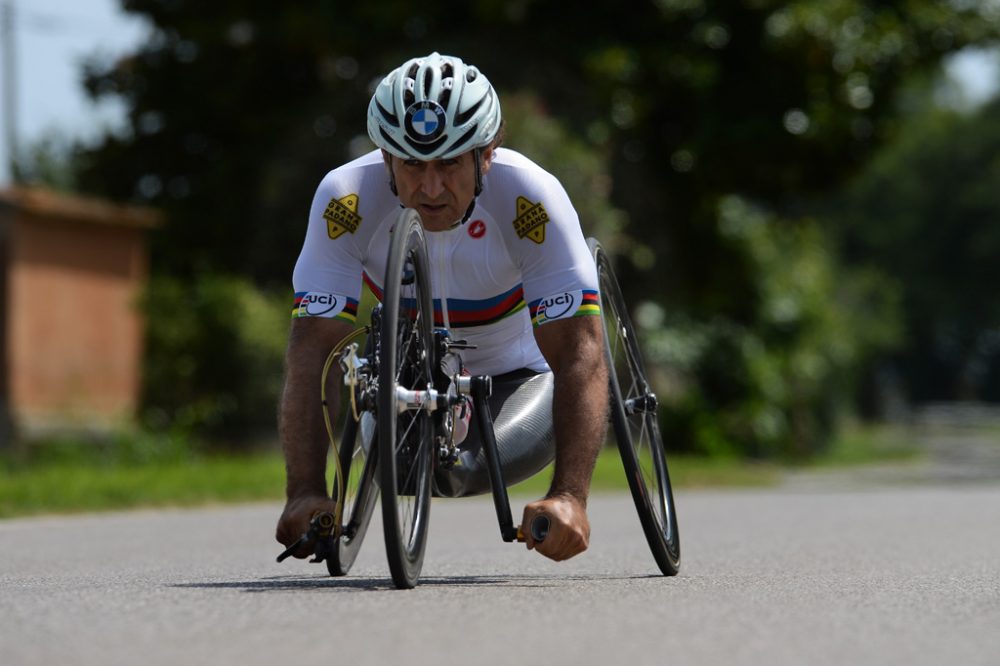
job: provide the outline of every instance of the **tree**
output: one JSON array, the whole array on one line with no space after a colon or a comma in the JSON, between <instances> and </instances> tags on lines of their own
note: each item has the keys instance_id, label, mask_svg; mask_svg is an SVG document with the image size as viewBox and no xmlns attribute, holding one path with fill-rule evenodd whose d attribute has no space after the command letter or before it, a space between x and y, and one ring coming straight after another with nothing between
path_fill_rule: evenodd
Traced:
<instances>
[{"instance_id":1,"label":"tree","mask_svg":"<svg viewBox=\"0 0 1000 666\"><path fill-rule=\"evenodd\" d=\"M911 400L1000 399L1000 305L988 290L1000 282L1000 227L1000 193L996 187L1000 174L1000 101L996 101L970 116L938 109L912 116L901 128L898 141L879 154L827 211L843 243L845 257L851 264L876 268L902 286L907 340L892 358Z\"/></svg>"},{"instance_id":2,"label":"tree","mask_svg":"<svg viewBox=\"0 0 1000 666\"><path fill-rule=\"evenodd\" d=\"M975 3L826 1L713 3L696 0L650 0L623 11L619 2L597 0L567 13L557 2L426 2L415 16L406 3L277 5L266 1L197 3L190 0L124 0L125 9L149 17L155 32L138 53L118 63L90 65L88 87L95 96L116 94L128 101L131 134L109 138L91 154L84 185L119 198L146 200L168 209L172 222L159 242L157 256L175 271L193 272L203 265L283 281L296 247L310 191L326 169L365 147L364 113L371 82L407 57L433 49L460 53L483 68L501 89L533 89L550 111L611 156L614 198L652 241L684 305L717 312L719 286L732 293L728 305L738 314L745 299L716 273L727 250L711 227L715 199L731 192L780 206L787 198L828 189L854 171L884 136L896 112L892 100L907 71L936 64L944 54L996 33ZM485 34L533 35L543 26L560 26L511 50L497 48Z\"/></svg>"},{"instance_id":3,"label":"tree","mask_svg":"<svg viewBox=\"0 0 1000 666\"><path fill-rule=\"evenodd\" d=\"M601 0L574 5L528 0L441 1L421 3L419 12L404 2L278 4L264 1L124 0L123 5L153 22L152 38L137 53L117 63L91 63L87 84L94 95L119 95L129 104L130 134L110 137L85 155L80 180L86 190L163 207L171 221L154 242L154 270L194 281L205 272L237 273L264 285L287 285L314 186L327 169L368 148L363 116L373 81L406 58L433 50L459 54L485 71L502 93L530 90L549 119L570 134L586 138L609 197L603 229L642 241L643 247L624 253L619 271L625 282L663 285L656 301L697 321L716 320L753 328L762 318L761 268L743 242L720 232L720 203L734 194L784 214L804 199L826 193L857 171L894 130L897 94L908 73L934 67L946 53L997 36L995 8L970 2L827 0L710 2L706 0L647 0L628 4ZM545 165L552 170L572 171L571 165Z\"/></svg>"}]
</instances>

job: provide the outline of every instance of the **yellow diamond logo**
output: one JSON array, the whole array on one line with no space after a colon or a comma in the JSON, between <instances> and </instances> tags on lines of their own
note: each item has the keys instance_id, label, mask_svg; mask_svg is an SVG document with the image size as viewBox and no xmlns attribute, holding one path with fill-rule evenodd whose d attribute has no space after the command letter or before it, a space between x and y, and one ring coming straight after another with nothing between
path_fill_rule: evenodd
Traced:
<instances>
[{"instance_id":1,"label":"yellow diamond logo","mask_svg":"<svg viewBox=\"0 0 1000 666\"><path fill-rule=\"evenodd\" d=\"M512 222L519 238L527 238L538 244L542 244L545 239L545 224L549 222L549 218L545 209L541 202L534 203L524 197L518 196L516 204L517 218Z\"/></svg>"},{"instance_id":2,"label":"yellow diamond logo","mask_svg":"<svg viewBox=\"0 0 1000 666\"><path fill-rule=\"evenodd\" d=\"M334 240L346 232L355 233L362 222L361 216L357 212L360 197L356 194L351 194L338 199L331 199L323 215L327 222L328 236Z\"/></svg>"}]
</instances>

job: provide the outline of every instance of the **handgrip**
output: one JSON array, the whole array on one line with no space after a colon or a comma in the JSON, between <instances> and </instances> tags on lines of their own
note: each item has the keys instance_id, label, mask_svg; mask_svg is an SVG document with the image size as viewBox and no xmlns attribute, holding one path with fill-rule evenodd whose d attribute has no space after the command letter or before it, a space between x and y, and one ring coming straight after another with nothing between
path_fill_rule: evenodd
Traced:
<instances>
[{"instance_id":1,"label":"handgrip","mask_svg":"<svg viewBox=\"0 0 1000 666\"><path fill-rule=\"evenodd\" d=\"M302 545L309 541L308 533L304 533L300 538L279 555L276 560L279 564L289 557Z\"/></svg>"},{"instance_id":2,"label":"handgrip","mask_svg":"<svg viewBox=\"0 0 1000 666\"><path fill-rule=\"evenodd\" d=\"M297 541L290 546L277 557L277 562L282 562L293 554L300 546L320 537L328 537L333 533L335 525L335 520L333 514L329 512L320 512L314 516L310 522L310 526L309 530L301 535Z\"/></svg>"},{"instance_id":3,"label":"handgrip","mask_svg":"<svg viewBox=\"0 0 1000 666\"><path fill-rule=\"evenodd\" d=\"M547 515L541 514L535 516L532 520L530 526L530 532L535 542L540 542L544 540L548 533L551 525L550 519ZM526 538L521 525L517 530L517 542L525 542Z\"/></svg>"}]
</instances>

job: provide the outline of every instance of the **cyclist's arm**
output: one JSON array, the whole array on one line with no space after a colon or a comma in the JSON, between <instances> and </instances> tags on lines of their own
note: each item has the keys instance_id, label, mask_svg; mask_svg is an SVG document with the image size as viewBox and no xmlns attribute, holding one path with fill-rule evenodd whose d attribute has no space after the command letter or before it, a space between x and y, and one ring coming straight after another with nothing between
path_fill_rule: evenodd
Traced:
<instances>
[{"instance_id":1,"label":"cyclist's arm","mask_svg":"<svg viewBox=\"0 0 1000 666\"><path fill-rule=\"evenodd\" d=\"M277 526L276 539L288 546L308 529L309 520L317 511L334 509L328 495L325 471L329 444L323 419L320 398L320 384L323 366L327 356L335 344L354 329L353 324L340 320L314 317L292 319L286 358L286 377L279 408L279 432L286 465L286 506ZM328 402L335 407L338 403L340 369L335 364L327 381Z\"/></svg>"},{"instance_id":2,"label":"cyclist's arm","mask_svg":"<svg viewBox=\"0 0 1000 666\"><path fill-rule=\"evenodd\" d=\"M535 337L538 345L554 373L553 420L556 445L556 459L552 484L546 498L527 506L524 518L528 524L534 514L543 512L551 516L552 527L544 542L536 545L529 539L528 547L536 547L542 554L557 560L565 559L585 550L589 542L589 523L586 516L586 506L594 465L605 435L607 420L607 372L603 347L603 332L599 316L583 316L550 322L535 329Z\"/></svg>"}]
</instances>

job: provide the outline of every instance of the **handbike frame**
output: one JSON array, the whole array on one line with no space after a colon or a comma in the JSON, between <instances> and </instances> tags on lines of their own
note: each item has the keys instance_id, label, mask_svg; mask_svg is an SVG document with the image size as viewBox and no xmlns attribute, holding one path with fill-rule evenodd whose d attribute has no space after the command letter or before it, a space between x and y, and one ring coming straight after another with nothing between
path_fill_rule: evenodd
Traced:
<instances>
[{"instance_id":1,"label":"handbike frame","mask_svg":"<svg viewBox=\"0 0 1000 666\"><path fill-rule=\"evenodd\" d=\"M331 575L345 575L360 545L380 485L387 550L394 580L399 587L414 587L422 564L434 468L451 466L457 458L452 410L471 397L502 540L506 542L526 540L522 528L514 524L489 402L492 391L492 376L463 376L461 358L451 350L470 347L462 341L451 341L447 330L433 328L425 247L418 219L407 219L409 234L394 237L386 283L390 284L390 273L404 285L421 285L423 302L416 298L416 315L410 320L423 326L418 340L415 328L398 327L400 293L384 299L395 303L384 318L379 307L372 311L371 337L363 356L357 355L357 344L351 344L339 359L352 404L349 419L360 420L360 412L371 412L377 425L367 447L362 476L350 514L354 516L361 509L359 522L342 515L347 493L347 475L339 468L334 500L338 502L337 517L325 513L314 517L309 531L279 557L279 562L305 543L315 541L316 562L327 558ZM680 554L675 511L661 437L656 423L657 401L647 383L636 339L623 298L606 254L595 240L587 240L598 269L612 405L611 418L632 495L651 550L664 576L678 573ZM355 424L347 424L351 441L341 441L337 461L353 460ZM549 526L546 516L536 516L530 527L535 542L544 539ZM423 424L415 435L407 425L397 441L398 417L409 412L414 415L403 421ZM396 475L400 465L423 463L418 477ZM413 527L412 536L404 536L395 520L403 514ZM400 497L419 498L414 514L397 503ZM400 375L400 363L412 363L417 375ZM415 272L407 274L400 258L413 257ZM357 545L340 541L345 535L353 542L352 524L357 528ZM350 553L340 560L338 546L345 543ZM653 471L647 470L643 456L652 457ZM396 356L398 342L404 341L403 356ZM347 342L345 338L331 354L331 360ZM617 358L621 363L622 378L615 369ZM409 486L411 477L423 485ZM403 237L408 245L396 244Z\"/></svg>"},{"instance_id":2,"label":"handbike frame","mask_svg":"<svg viewBox=\"0 0 1000 666\"><path fill-rule=\"evenodd\" d=\"M457 374L445 379L451 383L445 392L434 389L419 391L396 387L398 412L422 409L432 413L444 409L450 409L461 396L469 396L472 400L476 427L482 441L501 538L506 542L525 541L522 528L514 524L509 497L500 461L492 415L488 402L492 392L492 379L491 375L465 376ZM468 348L463 342L453 342L445 329L435 329L435 352L431 362L432 367L437 368L442 356L452 348ZM542 540L548 528L548 519L542 516L532 525L532 535L537 540ZM378 359L368 358L359 365L372 367ZM365 400L374 405L374 400ZM373 350L378 348L377 344L372 346ZM440 455L437 462L443 462ZM347 361L357 366L357 362Z\"/></svg>"}]
</instances>

